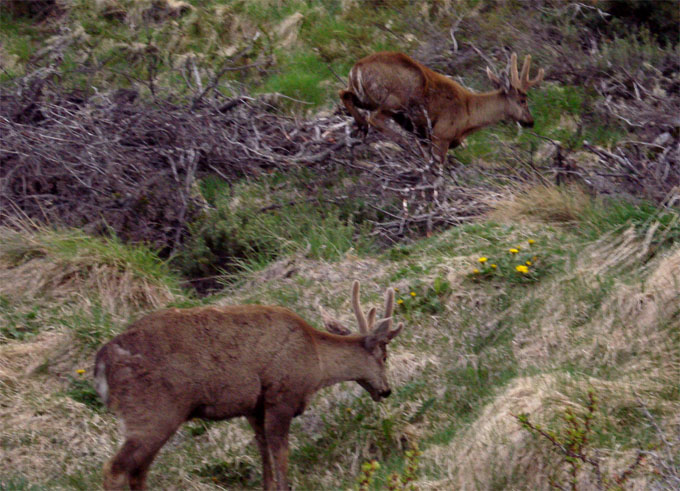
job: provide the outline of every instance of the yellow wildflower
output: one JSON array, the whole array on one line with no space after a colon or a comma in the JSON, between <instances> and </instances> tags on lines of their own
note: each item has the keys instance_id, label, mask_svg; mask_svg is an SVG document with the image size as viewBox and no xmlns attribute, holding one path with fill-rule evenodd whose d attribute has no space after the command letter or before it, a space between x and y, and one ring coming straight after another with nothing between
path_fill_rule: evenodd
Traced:
<instances>
[{"instance_id":1,"label":"yellow wildflower","mask_svg":"<svg viewBox=\"0 0 680 491\"><path fill-rule=\"evenodd\" d=\"M77 369L76 372L77 374L81 375L85 373L85 370L83 369Z\"/></svg>"},{"instance_id":2,"label":"yellow wildflower","mask_svg":"<svg viewBox=\"0 0 680 491\"><path fill-rule=\"evenodd\" d=\"M533 239L528 239L528 243L531 245L535 243L535 240Z\"/></svg>"},{"instance_id":3,"label":"yellow wildflower","mask_svg":"<svg viewBox=\"0 0 680 491\"><path fill-rule=\"evenodd\" d=\"M479 262L483 264L484 263L489 259L485 257L480 257L478 260Z\"/></svg>"},{"instance_id":4,"label":"yellow wildflower","mask_svg":"<svg viewBox=\"0 0 680 491\"><path fill-rule=\"evenodd\" d=\"M517 254L519 251L520 250L516 248L513 248L509 249L509 252L513 254Z\"/></svg>"},{"instance_id":5,"label":"yellow wildflower","mask_svg":"<svg viewBox=\"0 0 680 491\"><path fill-rule=\"evenodd\" d=\"M404 302L404 300L402 299L398 299L397 302L399 304L403 304Z\"/></svg>"},{"instance_id":6,"label":"yellow wildflower","mask_svg":"<svg viewBox=\"0 0 680 491\"><path fill-rule=\"evenodd\" d=\"M533 256L532 259L532 261L536 261L537 260L537 256Z\"/></svg>"},{"instance_id":7,"label":"yellow wildflower","mask_svg":"<svg viewBox=\"0 0 680 491\"><path fill-rule=\"evenodd\" d=\"M413 298L414 297L416 296L416 293L413 291L411 291L410 294Z\"/></svg>"},{"instance_id":8,"label":"yellow wildflower","mask_svg":"<svg viewBox=\"0 0 680 491\"><path fill-rule=\"evenodd\" d=\"M525 265L517 265L515 269L516 269L517 272L524 274L528 273L529 270L527 266Z\"/></svg>"},{"instance_id":9,"label":"yellow wildflower","mask_svg":"<svg viewBox=\"0 0 680 491\"><path fill-rule=\"evenodd\" d=\"M491 264L491 268L494 269L498 268L497 267L497 265L495 264Z\"/></svg>"},{"instance_id":10,"label":"yellow wildflower","mask_svg":"<svg viewBox=\"0 0 680 491\"><path fill-rule=\"evenodd\" d=\"M479 269L476 268L472 270L473 274L478 274L480 272Z\"/></svg>"},{"instance_id":11,"label":"yellow wildflower","mask_svg":"<svg viewBox=\"0 0 680 491\"><path fill-rule=\"evenodd\" d=\"M533 265L532 264L532 262L528 260L527 262L526 260L526 265L529 266Z\"/></svg>"}]
</instances>

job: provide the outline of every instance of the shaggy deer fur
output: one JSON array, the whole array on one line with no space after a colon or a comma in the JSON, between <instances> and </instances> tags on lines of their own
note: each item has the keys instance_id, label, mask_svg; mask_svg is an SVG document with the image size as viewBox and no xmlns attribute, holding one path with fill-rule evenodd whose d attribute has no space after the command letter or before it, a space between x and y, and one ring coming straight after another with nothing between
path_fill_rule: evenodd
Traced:
<instances>
[{"instance_id":1,"label":"shaggy deer fur","mask_svg":"<svg viewBox=\"0 0 680 491\"><path fill-rule=\"evenodd\" d=\"M274 306L246 305L162 310L140 319L98 351L95 363L95 386L102 400L122 420L125 441L121 449L104 467L104 488L119 489L128 485L133 489L143 489L148 469L156 454L182 423L196 417L217 420L245 416L254 430L262 459L264 489L287 489L288 434L292 418L302 414L312 395L319 389L343 381L357 381L377 401L390 395L390 389L386 376L386 345L402 330L403 324L392 330L393 289L386 290L384 317L376 322L375 309L371 310L367 320L359 305L359 282L353 282L352 303L361 333L353 334L338 322L327 318L328 329L340 334L317 331L291 310Z\"/></svg>"},{"instance_id":2,"label":"shaggy deer fur","mask_svg":"<svg viewBox=\"0 0 680 491\"><path fill-rule=\"evenodd\" d=\"M517 70L517 57L514 52L511 57L508 79L501 80L487 66L487 75L497 90L484 93L474 93L445 76L435 72L404 54L395 52L380 52L361 59L354 65L349 74L348 89L340 91L339 96L361 130L365 133L369 124L395 140L403 142L401 135L387 126L386 121L389 117L409 131L415 131L420 138L431 137L432 149L443 165L448 149L457 147L466 136L477 130L505 119L511 119L525 126L533 126L533 119L528 107L526 94L529 88L540 83L544 74L542 68L534 80L529 80L530 56L526 56L520 77ZM356 108L371 110L367 121Z\"/></svg>"}]
</instances>

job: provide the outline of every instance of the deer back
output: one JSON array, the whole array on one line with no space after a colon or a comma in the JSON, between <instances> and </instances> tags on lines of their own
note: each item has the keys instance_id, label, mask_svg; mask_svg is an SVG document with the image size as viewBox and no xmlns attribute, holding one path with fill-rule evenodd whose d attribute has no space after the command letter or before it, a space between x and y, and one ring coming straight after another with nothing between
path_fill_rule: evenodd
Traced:
<instances>
[{"instance_id":1,"label":"deer back","mask_svg":"<svg viewBox=\"0 0 680 491\"><path fill-rule=\"evenodd\" d=\"M221 307L201 307L189 309L170 309L153 313L131 324L128 329L101 348L96 361L98 392L113 409L131 398L127 394L138 390L147 391L159 384L179 405L216 404L223 398L233 401L233 408L224 417L247 413L251 405L255 404L263 386L272 387L285 383L302 387L313 384L316 365L314 353L313 329L298 315L287 309L273 306L245 305Z\"/></svg>"}]
</instances>

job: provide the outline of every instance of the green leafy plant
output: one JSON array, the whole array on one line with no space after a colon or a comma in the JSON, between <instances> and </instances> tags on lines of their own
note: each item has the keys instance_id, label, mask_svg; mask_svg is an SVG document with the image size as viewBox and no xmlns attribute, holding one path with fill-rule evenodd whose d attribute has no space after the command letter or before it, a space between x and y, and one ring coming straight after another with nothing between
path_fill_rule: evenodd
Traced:
<instances>
[{"instance_id":1,"label":"green leafy plant","mask_svg":"<svg viewBox=\"0 0 680 491\"><path fill-rule=\"evenodd\" d=\"M103 405L97 393L89 379L84 378L85 370L79 369L76 377L68 376L69 386L65 393L69 397L76 401L84 404L94 411L99 411L103 410Z\"/></svg>"},{"instance_id":2,"label":"green leafy plant","mask_svg":"<svg viewBox=\"0 0 680 491\"><path fill-rule=\"evenodd\" d=\"M0 295L0 318L2 321L0 327L0 344L4 338L15 340L23 340L33 335L39 331L41 324L38 318L38 314L39 310L38 306L34 306L27 312L20 312L16 307L8 298Z\"/></svg>"},{"instance_id":3,"label":"green leafy plant","mask_svg":"<svg viewBox=\"0 0 680 491\"><path fill-rule=\"evenodd\" d=\"M501 279L507 281L524 283L537 281L540 277L542 272L542 261L534 239L528 239L526 246L517 245L508 248L505 254L500 254L495 258L483 256L478 257L477 264L467 276L475 281L480 281L486 279Z\"/></svg>"},{"instance_id":4,"label":"green leafy plant","mask_svg":"<svg viewBox=\"0 0 680 491\"><path fill-rule=\"evenodd\" d=\"M391 491L416 491L418 488L415 483L418 474L419 466L419 459L422 454L416 443L412 447L404 452L404 456L405 460L402 472L392 472L387 479L387 488ZM355 488L358 491L368 491L374 484L374 477L377 471L381 468L381 464L374 459L362 464Z\"/></svg>"},{"instance_id":5,"label":"green leafy plant","mask_svg":"<svg viewBox=\"0 0 680 491\"><path fill-rule=\"evenodd\" d=\"M374 479L374 475L377 470L380 469L380 465L377 460L373 459L373 460L363 463L361 467L361 471L357 479L357 491L366 491L370 489Z\"/></svg>"},{"instance_id":6,"label":"green leafy plant","mask_svg":"<svg viewBox=\"0 0 680 491\"><path fill-rule=\"evenodd\" d=\"M433 280L431 285L424 285L419 280L410 286L406 292L399 292L397 289L397 304L402 313L409 314L417 311L425 313L434 314L444 311L444 304L443 300L451 291L451 284L439 275Z\"/></svg>"},{"instance_id":7,"label":"green leafy plant","mask_svg":"<svg viewBox=\"0 0 680 491\"><path fill-rule=\"evenodd\" d=\"M622 472L612 476L606 475L602 469L600 460L589 444L594 431L593 422L597 409L597 399L593 390L589 390L584 414L579 416L570 408L566 408L562 417L565 424L561 430L553 430L531 422L527 413L513 415L524 429L549 441L552 449L556 451L563 459L560 466L560 471L566 467L566 478L560 479L553 474L550 478L550 485L557 489L570 489L574 491L586 488L581 486L580 473L584 467L595 476L595 484L599 490L621 489L634 473L644 462L644 453L639 450L634 461ZM559 482L566 481L566 486Z\"/></svg>"}]
</instances>

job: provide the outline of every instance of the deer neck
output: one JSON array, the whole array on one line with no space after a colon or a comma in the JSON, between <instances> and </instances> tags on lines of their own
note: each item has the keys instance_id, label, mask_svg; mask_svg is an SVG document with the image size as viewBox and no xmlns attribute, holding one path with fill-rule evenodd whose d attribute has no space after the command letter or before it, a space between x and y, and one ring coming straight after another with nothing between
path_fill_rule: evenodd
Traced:
<instances>
[{"instance_id":1,"label":"deer neck","mask_svg":"<svg viewBox=\"0 0 680 491\"><path fill-rule=\"evenodd\" d=\"M352 335L344 339L323 338L318 341L318 351L320 374L320 388L344 381L355 381L364 378L364 372L366 365L365 357L370 355L362 346L360 336Z\"/></svg>"},{"instance_id":2,"label":"deer neck","mask_svg":"<svg viewBox=\"0 0 680 491\"><path fill-rule=\"evenodd\" d=\"M497 90L490 92L475 94L471 97L469 104L468 125L470 128L479 129L496 123L505 118L507 112L506 105L506 98L501 90Z\"/></svg>"}]
</instances>

